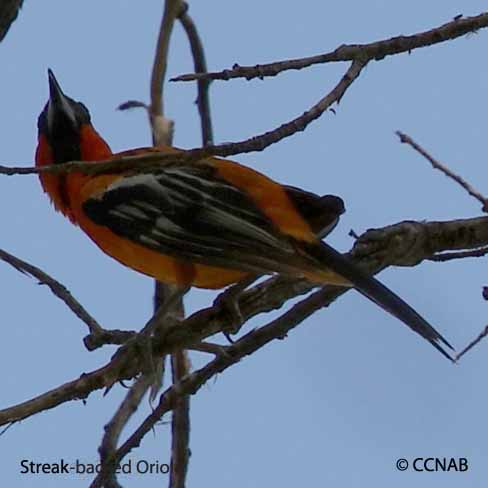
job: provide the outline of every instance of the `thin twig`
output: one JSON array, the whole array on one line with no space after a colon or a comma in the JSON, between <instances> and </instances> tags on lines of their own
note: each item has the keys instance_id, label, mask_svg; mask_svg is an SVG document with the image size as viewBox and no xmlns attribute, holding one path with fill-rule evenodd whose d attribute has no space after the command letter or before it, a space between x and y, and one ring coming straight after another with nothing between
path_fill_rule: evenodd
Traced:
<instances>
[{"instance_id":1,"label":"thin twig","mask_svg":"<svg viewBox=\"0 0 488 488\"><path fill-rule=\"evenodd\" d=\"M456 362L475 346L485 337L488 336L488 324L484 329L478 336L477 338L472 341L456 356L455 360Z\"/></svg>"},{"instance_id":2,"label":"thin twig","mask_svg":"<svg viewBox=\"0 0 488 488\"><path fill-rule=\"evenodd\" d=\"M399 137L401 142L409 145L431 163L434 168L439 170L447 176L456 182L472 196L482 203L483 207L483 211L487 211L487 199L460 176L455 173L446 166L434 158L422 147L418 144L408 135L400 131L396 131L396 133Z\"/></svg>"},{"instance_id":3,"label":"thin twig","mask_svg":"<svg viewBox=\"0 0 488 488\"><path fill-rule=\"evenodd\" d=\"M468 258L479 257L483 257L488 254L488 247L483 247L483 248L466 251L455 252L449 253L444 253L436 254L426 259L435 262L444 262L452 260Z\"/></svg>"},{"instance_id":4,"label":"thin twig","mask_svg":"<svg viewBox=\"0 0 488 488\"><path fill-rule=\"evenodd\" d=\"M342 45L333 51L327 53L309 57L269 63L252 66L240 66L236 64L232 68L218 72L184 74L171 79L170 81L219 80L229 80L235 78L243 78L249 79L273 76L287 70L299 70L313 65L334 62L352 61L357 59L380 60L387 56L403 53L409 53L415 49L426 47L449 40L455 39L488 26L488 13L483 13L477 16L462 18L457 18L436 28L408 36L400 36L365 44Z\"/></svg>"},{"instance_id":5,"label":"thin twig","mask_svg":"<svg viewBox=\"0 0 488 488\"><path fill-rule=\"evenodd\" d=\"M102 327L73 296L69 290L62 284L37 267L18 258L0 248L0 259L9 264L22 273L31 275L38 280L40 284L47 285L53 294L63 301L74 314L87 325L91 335L95 336L102 335L105 331Z\"/></svg>"}]
</instances>

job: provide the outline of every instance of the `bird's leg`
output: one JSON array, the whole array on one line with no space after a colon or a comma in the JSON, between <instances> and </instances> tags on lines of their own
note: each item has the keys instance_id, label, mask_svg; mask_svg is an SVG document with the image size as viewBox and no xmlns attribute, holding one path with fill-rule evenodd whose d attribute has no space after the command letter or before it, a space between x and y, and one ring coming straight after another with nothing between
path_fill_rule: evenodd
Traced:
<instances>
[{"instance_id":1,"label":"bird's leg","mask_svg":"<svg viewBox=\"0 0 488 488\"><path fill-rule=\"evenodd\" d=\"M231 337L231 335L236 334L242 326L245 320L241 312L239 305L239 297L241 293L255 281L260 276L255 274L251 274L237 283L229 287L214 300L213 305L227 313L230 318L229 324L224 329L222 332L230 343L234 342Z\"/></svg>"}]
</instances>

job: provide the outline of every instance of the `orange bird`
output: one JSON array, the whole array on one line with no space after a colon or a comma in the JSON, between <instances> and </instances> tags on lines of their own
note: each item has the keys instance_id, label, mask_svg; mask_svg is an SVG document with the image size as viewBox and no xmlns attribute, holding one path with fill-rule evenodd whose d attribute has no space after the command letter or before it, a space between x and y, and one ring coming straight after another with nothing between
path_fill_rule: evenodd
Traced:
<instances>
[{"instance_id":1,"label":"orange bird","mask_svg":"<svg viewBox=\"0 0 488 488\"><path fill-rule=\"evenodd\" d=\"M447 358L452 359L443 346L453 349L447 341L424 319L399 297L374 278L366 275L354 264L320 239L333 228L344 209L341 198L330 196L320 197L296 188L284 186L256 171L232 161L216 158L207 158L202 161L137 172L132 170L119 174L86 175L74 172L59 175L40 173L41 183L56 208L77 225L107 254L128 267L161 281L185 288L189 286L218 289L253 275L274 274L303 277L318 285L331 284L354 288L426 339ZM50 97L38 119L38 145L36 153L36 166L62 164L71 160L98 161L120 156L147 153L155 148L141 148L114 154L92 125L88 108L63 93L53 73L49 70ZM182 151L171 147L161 146L156 150L171 153Z\"/></svg>"}]
</instances>

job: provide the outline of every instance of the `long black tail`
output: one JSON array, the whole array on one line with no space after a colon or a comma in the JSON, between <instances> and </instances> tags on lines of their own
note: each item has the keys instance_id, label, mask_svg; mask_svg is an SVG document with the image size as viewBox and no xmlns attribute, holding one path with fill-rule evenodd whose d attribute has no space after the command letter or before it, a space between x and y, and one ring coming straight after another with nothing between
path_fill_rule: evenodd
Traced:
<instances>
[{"instance_id":1,"label":"long black tail","mask_svg":"<svg viewBox=\"0 0 488 488\"><path fill-rule=\"evenodd\" d=\"M441 344L454 351L454 349L441 334L436 331L428 322L411 307L397 295L373 277L367 275L354 264L337 251L325 243L321 243L321 246L311 245L307 248L308 253L334 272L345 278L362 294L371 300L379 306L403 322L414 331L419 334L428 341L449 360L454 361L450 354L443 348Z\"/></svg>"}]
</instances>

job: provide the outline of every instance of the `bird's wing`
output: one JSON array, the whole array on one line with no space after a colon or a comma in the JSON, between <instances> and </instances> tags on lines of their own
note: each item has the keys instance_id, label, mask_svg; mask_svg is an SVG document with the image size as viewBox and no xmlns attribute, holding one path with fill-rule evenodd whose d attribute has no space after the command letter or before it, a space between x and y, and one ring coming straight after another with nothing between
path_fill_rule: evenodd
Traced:
<instances>
[{"instance_id":1,"label":"bird's wing","mask_svg":"<svg viewBox=\"0 0 488 488\"><path fill-rule=\"evenodd\" d=\"M107 227L116 234L159 252L208 265L238 269L260 273L279 273L299 274L300 268L312 268L316 265L297 253L294 239L281 233L273 222L246 193L217 175L212 167L204 165L172 166L156 172L128 175L116 181L84 201L83 210L94 223Z\"/></svg>"}]
</instances>

